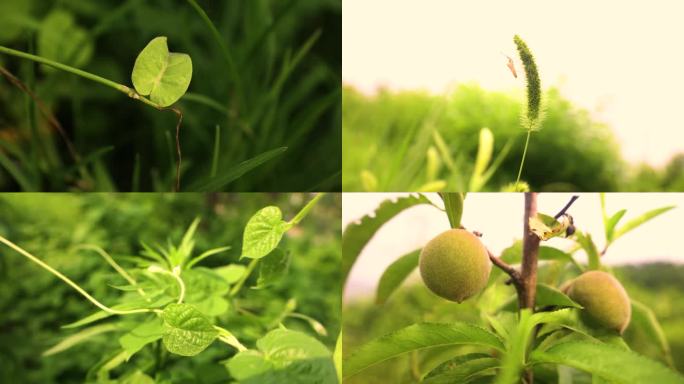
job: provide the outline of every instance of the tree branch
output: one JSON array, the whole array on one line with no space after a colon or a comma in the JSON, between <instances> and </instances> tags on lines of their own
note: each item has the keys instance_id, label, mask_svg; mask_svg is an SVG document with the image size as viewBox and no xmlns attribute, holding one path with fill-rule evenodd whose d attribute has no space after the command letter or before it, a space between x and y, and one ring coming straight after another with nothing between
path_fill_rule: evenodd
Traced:
<instances>
[{"instance_id":1,"label":"tree branch","mask_svg":"<svg viewBox=\"0 0 684 384\"><path fill-rule=\"evenodd\" d=\"M578 195L573 195L570 200L554 217L556 219L560 218L562 215L566 213L566 212L579 197Z\"/></svg>"},{"instance_id":2,"label":"tree branch","mask_svg":"<svg viewBox=\"0 0 684 384\"><path fill-rule=\"evenodd\" d=\"M540 239L530 231L529 224L529 218L537 216L537 193L531 192L525 194L524 232L523 237L523 250L521 276L522 295L519 298L519 305L521 309L526 308L534 309L536 292L537 274L537 267Z\"/></svg>"}]
</instances>

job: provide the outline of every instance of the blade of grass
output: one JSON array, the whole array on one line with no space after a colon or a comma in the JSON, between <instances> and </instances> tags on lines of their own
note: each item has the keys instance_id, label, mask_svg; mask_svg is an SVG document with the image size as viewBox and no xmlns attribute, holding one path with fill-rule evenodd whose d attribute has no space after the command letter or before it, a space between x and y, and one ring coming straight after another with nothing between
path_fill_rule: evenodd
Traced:
<instances>
[{"instance_id":1,"label":"blade of grass","mask_svg":"<svg viewBox=\"0 0 684 384\"><path fill-rule=\"evenodd\" d=\"M214 147L210 177L213 178L216 176L219 158L220 142L220 126L217 124L215 127L215 134Z\"/></svg>"},{"instance_id":2,"label":"blade of grass","mask_svg":"<svg viewBox=\"0 0 684 384\"><path fill-rule=\"evenodd\" d=\"M219 191L227 185L239 178L248 172L280 155L287 150L287 147L281 147L263 153L255 157L245 161L221 173L216 177L204 182L197 183L187 189L194 192L202 192Z\"/></svg>"}]
</instances>

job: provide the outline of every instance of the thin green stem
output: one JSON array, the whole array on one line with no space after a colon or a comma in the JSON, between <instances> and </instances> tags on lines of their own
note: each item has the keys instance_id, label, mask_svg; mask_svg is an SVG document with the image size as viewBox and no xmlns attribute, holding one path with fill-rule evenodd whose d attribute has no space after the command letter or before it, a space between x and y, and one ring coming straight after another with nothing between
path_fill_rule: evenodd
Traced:
<instances>
[{"instance_id":1,"label":"thin green stem","mask_svg":"<svg viewBox=\"0 0 684 384\"><path fill-rule=\"evenodd\" d=\"M526 140L522 157L515 185L515 189L517 190L521 175L525 160L528 147L532 130L528 130Z\"/></svg>"},{"instance_id":2,"label":"thin green stem","mask_svg":"<svg viewBox=\"0 0 684 384\"><path fill-rule=\"evenodd\" d=\"M77 284L67 277L58 271L31 254L12 242L0 235L0 242L7 246L54 275L70 286L96 306L107 313L118 315L123 315L139 313L154 312L152 309L139 309L123 311L110 308L106 306L93 297Z\"/></svg>"},{"instance_id":3,"label":"thin green stem","mask_svg":"<svg viewBox=\"0 0 684 384\"><path fill-rule=\"evenodd\" d=\"M163 107L142 96L127 86L110 80L100 76L81 70L77 68L54 61L43 57L12 49L4 46L0 46L0 53L8 54L17 57L29 60L50 66L55 68L90 80L124 93L128 96L132 98L140 101L159 110L164 109Z\"/></svg>"},{"instance_id":4,"label":"thin green stem","mask_svg":"<svg viewBox=\"0 0 684 384\"><path fill-rule=\"evenodd\" d=\"M180 275L181 271L180 267L174 267L172 271L167 270L156 265L148 267L148 271L152 273L159 273L168 275L174 278L178 284L180 290L179 297L177 301L178 304L181 304L184 300L186 289L185 285Z\"/></svg>"},{"instance_id":5,"label":"thin green stem","mask_svg":"<svg viewBox=\"0 0 684 384\"><path fill-rule=\"evenodd\" d=\"M288 226L293 226L299 223L309 212L316 204L326 193L319 193L302 208L293 219L288 222Z\"/></svg>"},{"instance_id":6,"label":"thin green stem","mask_svg":"<svg viewBox=\"0 0 684 384\"><path fill-rule=\"evenodd\" d=\"M231 332L219 326L214 326L214 330L215 329L219 331L219 335L218 339L223 342L235 348L239 351L246 351L247 349Z\"/></svg>"},{"instance_id":7,"label":"thin green stem","mask_svg":"<svg viewBox=\"0 0 684 384\"><path fill-rule=\"evenodd\" d=\"M230 296L232 297L236 296L238 292L239 292L246 281L251 274L253 272L260 260L261 259L252 259L249 264L246 271L230 292Z\"/></svg>"},{"instance_id":8,"label":"thin green stem","mask_svg":"<svg viewBox=\"0 0 684 384\"><path fill-rule=\"evenodd\" d=\"M76 247L76 249L90 250L95 252L99 254L114 269L130 284L136 288L138 292L142 297L147 299L146 295L143 289L139 287L136 280L125 271L105 250L98 246L93 244L85 244Z\"/></svg>"},{"instance_id":9,"label":"thin green stem","mask_svg":"<svg viewBox=\"0 0 684 384\"><path fill-rule=\"evenodd\" d=\"M194 9L210 30L215 41L220 47L223 55L228 65L228 69L235 83L236 89L241 100L244 100L244 95L240 76L237 71L236 65L231 53L226 45L224 40L219 31L203 9L199 6L195 0L187 0L190 6Z\"/></svg>"}]
</instances>

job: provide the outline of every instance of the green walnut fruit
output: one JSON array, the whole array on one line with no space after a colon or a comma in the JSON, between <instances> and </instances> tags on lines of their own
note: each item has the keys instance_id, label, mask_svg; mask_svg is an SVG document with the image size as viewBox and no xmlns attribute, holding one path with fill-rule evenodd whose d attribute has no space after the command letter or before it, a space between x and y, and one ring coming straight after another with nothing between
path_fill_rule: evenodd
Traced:
<instances>
[{"instance_id":1,"label":"green walnut fruit","mask_svg":"<svg viewBox=\"0 0 684 384\"><path fill-rule=\"evenodd\" d=\"M596 325L617 331L622 334L630 322L631 316L631 302L624 288L616 278L606 272L598 271L589 271L574 279L567 287L566 291L569 297L584 307L582 311L582 316L589 324Z\"/></svg>"},{"instance_id":2,"label":"green walnut fruit","mask_svg":"<svg viewBox=\"0 0 684 384\"><path fill-rule=\"evenodd\" d=\"M487 251L479 239L468 231L461 229L451 229L439 235L426 244L420 255L419 266L421 277L428 288L433 292L443 298L460 303L464 300L480 292L488 282L491 266Z\"/></svg>"}]
</instances>

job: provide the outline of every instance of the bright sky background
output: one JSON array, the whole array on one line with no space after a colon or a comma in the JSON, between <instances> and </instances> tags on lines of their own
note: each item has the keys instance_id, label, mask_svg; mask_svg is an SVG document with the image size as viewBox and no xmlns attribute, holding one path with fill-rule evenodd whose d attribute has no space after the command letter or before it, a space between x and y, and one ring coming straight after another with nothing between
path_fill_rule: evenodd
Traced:
<instances>
[{"instance_id":1,"label":"bright sky background","mask_svg":"<svg viewBox=\"0 0 684 384\"><path fill-rule=\"evenodd\" d=\"M630 193L606 194L607 212L611 214L621 209L627 209L622 224L646 211L668 205L678 206L615 241L603 258L605 264L622 264L661 261L684 263L684 249L682 245L681 224L684 220L684 194ZM345 299L355 296L374 294L379 278L386 267L399 257L421 247L431 239L450 227L445 214L432 206L420 205L404 211L379 230L360 255L349 277L345 291ZM522 236L524 199L523 194L503 193L469 193L466 199L462 222L470 230L476 230L483 233L483 243L496 255ZM589 232L600 249L605 244L599 194L582 194L569 211L573 217L578 230ZM374 211L383 200L408 195L397 193L343 193L342 228ZM538 208L541 213L555 214L568 202L572 194L558 193L539 194ZM562 238L555 238L545 244L566 250L573 242ZM433 201L442 206L441 200L437 194L427 194ZM585 254L581 253L580 260L586 260Z\"/></svg>"},{"instance_id":2,"label":"bright sky background","mask_svg":"<svg viewBox=\"0 0 684 384\"><path fill-rule=\"evenodd\" d=\"M512 37L516 33L526 40L535 55L540 70L543 87L559 86L564 96L593 113L594 117L611 125L621 142L624 156L631 162L645 161L654 165L663 165L673 154L684 150L684 58L682 46L684 34L684 2L675 0L627 1L606 0L598 1L581 0L569 2L521 0L512 1L394 0L343 0L343 81L371 94L381 85L393 89L423 89L442 94L450 85L474 81L489 89L522 89L524 83L520 76L515 80L507 68L505 54L518 59Z\"/></svg>"}]
</instances>

